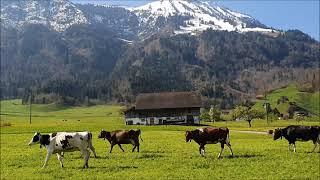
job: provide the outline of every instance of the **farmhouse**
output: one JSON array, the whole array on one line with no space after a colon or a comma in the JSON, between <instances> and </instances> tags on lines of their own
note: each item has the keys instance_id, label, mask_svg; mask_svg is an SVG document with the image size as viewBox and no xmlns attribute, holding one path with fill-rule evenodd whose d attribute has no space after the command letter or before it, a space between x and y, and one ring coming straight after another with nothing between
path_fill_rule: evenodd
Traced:
<instances>
[{"instance_id":1,"label":"farmhouse","mask_svg":"<svg viewBox=\"0 0 320 180\"><path fill-rule=\"evenodd\" d=\"M195 92L166 92L162 93L144 93L137 96L135 106L130 108L125 111L125 119L127 125L138 125L140 124L145 125L168 124L200 124L199 120L201 103L201 98L199 94Z\"/></svg>"}]
</instances>

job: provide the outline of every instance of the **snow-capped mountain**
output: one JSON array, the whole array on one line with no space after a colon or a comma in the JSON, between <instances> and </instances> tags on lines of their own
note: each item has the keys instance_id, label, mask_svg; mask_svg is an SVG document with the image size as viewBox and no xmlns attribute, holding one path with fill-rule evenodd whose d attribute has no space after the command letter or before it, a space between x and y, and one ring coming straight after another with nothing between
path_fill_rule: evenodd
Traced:
<instances>
[{"instance_id":1,"label":"snow-capped mountain","mask_svg":"<svg viewBox=\"0 0 320 180\"><path fill-rule=\"evenodd\" d=\"M274 31L250 16L233 11L215 4L196 0L164 0L154 1L140 7L128 8L108 6L104 6L85 4L74 4L69 0L5 0L1 2L1 24L5 26L20 29L27 24L43 24L51 29L59 32L63 32L71 26L77 24L89 24L93 26L97 25L107 27L112 31L117 33L119 37L132 40L137 39L143 39L157 33L178 34L183 33L196 34L209 28L216 30L221 30L243 32L255 31L264 33Z\"/></svg>"},{"instance_id":2,"label":"snow-capped mountain","mask_svg":"<svg viewBox=\"0 0 320 180\"><path fill-rule=\"evenodd\" d=\"M8 27L21 28L27 24L42 24L47 26L56 31L60 32L65 30L71 26L75 24L84 24L89 22L81 10L80 10L72 3L66 0L49 0L51 1L43 0L40 1L36 0L24 0L20 1L12 0L5 0L1 2L1 23Z\"/></svg>"},{"instance_id":3,"label":"snow-capped mountain","mask_svg":"<svg viewBox=\"0 0 320 180\"><path fill-rule=\"evenodd\" d=\"M243 32L254 31L267 32L271 32L272 30L250 16L243 14L224 8L212 3L194 0L158 0L139 7L129 9L136 14L139 18L140 26L145 27L145 31L140 32L145 34L149 27L156 29L160 29L160 26L173 21L171 20L175 20L175 26L174 32L177 33L191 33L191 34L211 28L215 30L222 30Z\"/></svg>"}]
</instances>

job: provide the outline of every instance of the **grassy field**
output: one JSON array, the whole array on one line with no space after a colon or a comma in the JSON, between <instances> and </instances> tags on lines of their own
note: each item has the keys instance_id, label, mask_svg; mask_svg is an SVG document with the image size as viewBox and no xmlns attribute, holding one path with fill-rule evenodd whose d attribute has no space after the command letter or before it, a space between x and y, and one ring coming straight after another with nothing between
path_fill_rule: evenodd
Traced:
<instances>
[{"instance_id":1,"label":"grassy field","mask_svg":"<svg viewBox=\"0 0 320 180\"><path fill-rule=\"evenodd\" d=\"M125 126L123 118L120 114L121 106L102 106L70 108L56 105L33 105L33 113L32 124L29 124L28 107L21 105L21 100L1 101L1 126L1 179L56 179L60 178L83 179L152 179L272 179L320 179L320 153L309 153L313 146L311 142L303 143L297 142L297 153L288 152L286 140L273 141L272 136L268 135L241 133L236 130L264 131L277 127L281 127L298 123L294 121L275 121L268 125L262 120L253 121L252 128L248 128L247 122L220 122L210 125L228 127L231 131L231 143L236 157L231 158L229 150L225 149L222 159L218 160L217 156L220 149L220 145L206 145L207 152L206 157L201 157L198 153L198 146L195 142L185 143L184 130L196 128L189 126ZM46 153L44 148L40 149L38 145L31 147L26 146L36 130L45 133L60 131L83 131L86 130L93 131L94 137L93 142L99 158L90 158L89 163L90 169L81 169L83 161L80 157L79 152L67 153L64 162L65 168L60 168L59 163L56 156L52 156L46 169L41 169ZM109 142L97 139L99 131L103 128L108 130L138 128L142 129L141 153L130 153L132 145L124 145L125 153L120 152L122 151L116 146L112 154L107 153L110 147ZM320 122L302 122L307 125L318 124Z\"/></svg>"}]
</instances>

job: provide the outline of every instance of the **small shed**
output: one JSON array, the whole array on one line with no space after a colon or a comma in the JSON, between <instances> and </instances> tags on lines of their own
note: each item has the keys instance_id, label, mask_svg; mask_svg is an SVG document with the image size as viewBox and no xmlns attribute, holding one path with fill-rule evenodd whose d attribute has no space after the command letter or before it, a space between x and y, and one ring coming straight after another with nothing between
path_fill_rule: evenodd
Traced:
<instances>
[{"instance_id":1,"label":"small shed","mask_svg":"<svg viewBox=\"0 0 320 180\"><path fill-rule=\"evenodd\" d=\"M138 95L136 99L135 106L128 108L125 112L125 119L127 125L150 125L173 124L198 124L201 122L199 120L201 104L201 97L198 93L194 92L164 92L160 93L145 93Z\"/></svg>"}]
</instances>

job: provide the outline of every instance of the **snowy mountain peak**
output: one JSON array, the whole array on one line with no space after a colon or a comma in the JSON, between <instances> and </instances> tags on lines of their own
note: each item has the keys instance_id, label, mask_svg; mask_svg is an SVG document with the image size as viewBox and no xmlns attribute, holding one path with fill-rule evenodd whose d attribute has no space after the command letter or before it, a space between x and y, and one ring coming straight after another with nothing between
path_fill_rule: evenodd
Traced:
<instances>
[{"instance_id":1,"label":"snowy mountain peak","mask_svg":"<svg viewBox=\"0 0 320 180\"><path fill-rule=\"evenodd\" d=\"M162 0L158 1L155 1L139 7L133 8L130 10L140 17L140 23L145 26L157 26L159 23L159 19L169 19L175 16L180 18L179 26L175 29L175 33L192 33L205 30L209 28L216 30L238 31L240 32L255 31L268 32L273 31L268 28L253 18L247 15L236 12L209 2L185 0Z\"/></svg>"},{"instance_id":2,"label":"snowy mountain peak","mask_svg":"<svg viewBox=\"0 0 320 180\"><path fill-rule=\"evenodd\" d=\"M65 30L69 27L74 24L79 24L88 23L87 19L79 9L72 3L66 0L52 0L48 1L28 0L23 1L5 1L2 3L1 14L1 23L7 26L12 27L20 28L26 24L42 24L46 25L55 30L60 32Z\"/></svg>"},{"instance_id":3,"label":"snowy mountain peak","mask_svg":"<svg viewBox=\"0 0 320 180\"><path fill-rule=\"evenodd\" d=\"M74 4L68 0L3 0L1 3L1 25L21 29L27 24L43 24L51 29L59 32L63 32L71 26L77 24L101 25L111 29L122 37L132 37L132 39L144 39L154 34L161 33L178 34L183 33L196 34L207 29L232 31L241 32L256 31L264 33L269 33L274 31L250 16L236 12L220 6L214 3L197 0L165 0L153 1L140 7L130 8L114 7Z\"/></svg>"}]
</instances>

